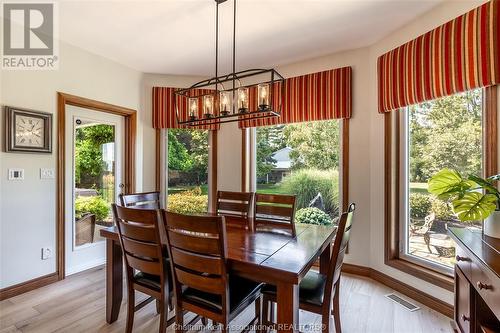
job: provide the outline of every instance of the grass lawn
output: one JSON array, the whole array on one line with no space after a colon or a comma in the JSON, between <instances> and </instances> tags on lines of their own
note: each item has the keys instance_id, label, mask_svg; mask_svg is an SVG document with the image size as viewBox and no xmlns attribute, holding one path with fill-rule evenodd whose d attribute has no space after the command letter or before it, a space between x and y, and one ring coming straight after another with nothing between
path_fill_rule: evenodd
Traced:
<instances>
[{"instance_id":1,"label":"grass lawn","mask_svg":"<svg viewBox=\"0 0 500 333\"><path fill-rule=\"evenodd\" d=\"M276 184L257 184L257 193L268 194L288 194L283 188L280 183Z\"/></svg>"},{"instance_id":2,"label":"grass lawn","mask_svg":"<svg viewBox=\"0 0 500 333\"><path fill-rule=\"evenodd\" d=\"M169 194L173 194L181 192L188 190L191 190L197 187L198 186L177 186L175 187L169 187L168 192ZM199 186L200 187L202 191L202 195L207 195L208 193L208 184L204 184L204 185Z\"/></svg>"},{"instance_id":3,"label":"grass lawn","mask_svg":"<svg viewBox=\"0 0 500 333\"><path fill-rule=\"evenodd\" d=\"M410 183L410 193L414 193L429 194L427 190L428 186L428 184L426 183Z\"/></svg>"}]
</instances>

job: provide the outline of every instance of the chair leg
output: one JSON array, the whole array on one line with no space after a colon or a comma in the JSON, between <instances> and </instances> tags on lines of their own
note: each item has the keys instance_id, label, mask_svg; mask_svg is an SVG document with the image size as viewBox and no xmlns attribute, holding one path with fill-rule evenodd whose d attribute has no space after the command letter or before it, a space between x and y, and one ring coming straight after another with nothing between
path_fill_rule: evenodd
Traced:
<instances>
[{"instance_id":1,"label":"chair leg","mask_svg":"<svg viewBox=\"0 0 500 333\"><path fill-rule=\"evenodd\" d=\"M159 330L160 333L165 333L168 326L169 326L168 319L169 308L168 303L170 295L167 291L166 293L162 294L162 300L157 300L157 307L159 302L160 323Z\"/></svg>"},{"instance_id":2,"label":"chair leg","mask_svg":"<svg viewBox=\"0 0 500 333\"><path fill-rule=\"evenodd\" d=\"M337 333L341 333L340 309L339 304L339 299L340 281L338 281L335 289L335 293L333 299L333 312L335 328L335 332Z\"/></svg>"},{"instance_id":3,"label":"chair leg","mask_svg":"<svg viewBox=\"0 0 500 333\"><path fill-rule=\"evenodd\" d=\"M208 319L206 317L202 317L201 320L203 325L206 326L208 325Z\"/></svg>"},{"instance_id":4,"label":"chair leg","mask_svg":"<svg viewBox=\"0 0 500 333\"><path fill-rule=\"evenodd\" d=\"M257 299L255 301L255 317L257 320L257 327L258 327L256 331L258 333L264 333L263 324L262 303L263 297L262 295Z\"/></svg>"},{"instance_id":5,"label":"chair leg","mask_svg":"<svg viewBox=\"0 0 500 333\"><path fill-rule=\"evenodd\" d=\"M175 331L177 333L183 333L184 331L184 312L182 308L181 308L178 303L176 306L175 313L176 320Z\"/></svg>"},{"instance_id":6,"label":"chair leg","mask_svg":"<svg viewBox=\"0 0 500 333\"><path fill-rule=\"evenodd\" d=\"M132 288L128 288L128 300L127 298L128 305L127 316L126 331L127 333L131 333L133 329L134 316L135 310L135 290Z\"/></svg>"},{"instance_id":7,"label":"chair leg","mask_svg":"<svg viewBox=\"0 0 500 333\"><path fill-rule=\"evenodd\" d=\"M156 300L156 313L159 314L161 313L161 309L160 304L161 303L160 300Z\"/></svg>"}]
</instances>

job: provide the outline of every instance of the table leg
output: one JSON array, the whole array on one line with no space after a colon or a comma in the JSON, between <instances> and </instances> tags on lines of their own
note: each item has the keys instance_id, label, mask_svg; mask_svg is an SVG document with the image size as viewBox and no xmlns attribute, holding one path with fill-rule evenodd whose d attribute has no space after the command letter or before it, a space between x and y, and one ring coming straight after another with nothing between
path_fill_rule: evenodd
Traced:
<instances>
[{"instance_id":1,"label":"table leg","mask_svg":"<svg viewBox=\"0 0 500 333\"><path fill-rule=\"evenodd\" d=\"M298 285L282 283L279 283L277 287L277 332L280 333L298 332L299 316L299 289Z\"/></svg>"},{"instance_id":2,"label":"table leg","mask_svg":"<svg viewBox=\"0 0 500 333\"><path fill-rule=\"evenodd\" d=\"M331 249L331 245L328 245L322 253L320 257L320 273L326 275L327 275L329 266L330 265Z\"/></svg>"},{"instance_id":3,"label":"table leg","mask_svg":"<svg viewBox=\"0 0 500 333\"><path fill-rule=\"evenodd\" d=\"M117 320L119 313L122 300L123 286L123 257L120 244L116 241L110 239L106 239L106 260L107 258L106 267L106 321L110 324Z\"/></svg>"}]
</instances>

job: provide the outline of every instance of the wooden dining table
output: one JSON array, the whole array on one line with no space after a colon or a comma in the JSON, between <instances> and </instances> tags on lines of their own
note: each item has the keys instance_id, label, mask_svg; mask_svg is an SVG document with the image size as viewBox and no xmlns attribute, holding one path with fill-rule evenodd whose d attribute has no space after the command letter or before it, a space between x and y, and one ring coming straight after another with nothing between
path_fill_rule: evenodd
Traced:
<instances>
[{"instance_id":1,"label":"wooden dining table","mask_svg":"<svg viewBox=\"0 0 500 333\"><path fill-rule=\"evenodd\" d=\"M262 231L253 231L242 227L226 226L227 239L228 263L231 274L236 274L255 281L267 283L277 286L277 332L298 332L299 296L299 283L316 261L320 259L320 272L326 274L331 253L331 244L335 236L336 226L297 224L295 238L289 235ZM117 232L114 226L100 230L100 235L106 239L106 319L109 324L116 321L118 317L122 300L123 282L123 256Z\"/></svg>"}]
</instances>

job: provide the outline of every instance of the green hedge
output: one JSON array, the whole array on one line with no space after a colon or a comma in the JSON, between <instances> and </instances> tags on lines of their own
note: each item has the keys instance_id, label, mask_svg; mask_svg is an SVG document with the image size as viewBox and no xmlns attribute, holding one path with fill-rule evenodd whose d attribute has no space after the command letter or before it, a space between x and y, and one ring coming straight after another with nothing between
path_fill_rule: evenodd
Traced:
<instances>
[{"instance_id":1,"label":"green hedge","mask_svg":"<svg viewBox=\"0 0 500 333\"><path fill-rule=\"evenodd\" d=\"M322 195L326 212L332 216L335 216L339 214L339 178L337 170L301 169L303 170L293 171L292 174L283 179L282 184L285 193L295 194L297 197L297 209L308 207L309 204L319 192Z\"/></svg>"},{"instance_id":2,"label":"green hedge","mask_svg":"<svg viewBox=\"0 0 500 333\"><path fill-rule=\"evenodd\" d=\"M207 212L208 206L208 196L202 194L202 190L199 187L192 190L185 191L178 193L168 195L167 210L173 212L181 214L191 214L202 213Z\"/></svg>"},{"instance_id":3,"label":"green hedge","mask_svg":"<svg viewBox=\"0 0 500 333\"><path fill-rule=\"evenodd\" d=\"M434 212L436 219L443 220L451 220L456 218L454 213L450 204L432 195L428 194L415 193L411 193L409 201L410 209L410 217L416 219L423 219L430 214Z\"/></svg>"},{"instance_id":4,"label":"green hedge","mask_svg":"<svg viewBox=\"0 0 500 333\"><path fill-rule=\"evenodd\" d=\"M321 210L315 207L304 208L300 209L296 212L295 223L302 223L320 225L327 225L332 224L332 220L331 220L330 216Z\"/></svg>"},{"instance_id":5,"label":"green hedge","mask_svg":"<svg viewBox=\"0 0 500 333\"><path fill-rule=\"evenodd\" d=\"M97 221L101 221L108 217L110 208L108 203L104 199L99 196L93 196L91 197L80 197L76 198L75 203L75 215L76 219L80 219L85 215L89 213L95 215Z\"/></svg>"}]
</instances>

